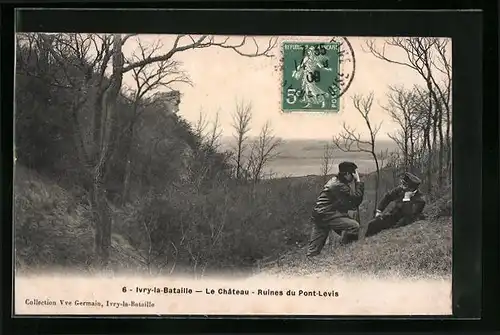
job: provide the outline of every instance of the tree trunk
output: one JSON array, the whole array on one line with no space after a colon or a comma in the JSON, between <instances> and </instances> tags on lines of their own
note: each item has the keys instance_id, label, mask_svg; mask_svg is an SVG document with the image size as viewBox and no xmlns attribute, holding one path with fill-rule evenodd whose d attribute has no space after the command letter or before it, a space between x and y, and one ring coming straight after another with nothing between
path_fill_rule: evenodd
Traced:
<instances>
[{"instance_id":1,"label":"tree trunk","mask_svg":"<svg viewBox=\"0 0 500 335\"><path fill-rule=\"evenodd\" d=\"M128 199L130 186L130 182L132 166L131 161L131 153L134 137L134 127L132 122L127 130L127 134L125 138L126 153L125 162L125 167L123 183L122 193L120 201L122 205L125 204Z\"/></svg>"},{"instance_id":2,"label":"tree trunk","mask_svg":"<svg viewBox=\"0 0 500 335\"><path fill-rule=\"evenodd\" d=\"M109 261L109 250L111 246L111 217L108 205L107 204L106 191L103 184L105 177L106 166L109 158L109 152L108 148L109 142L109 135L103 140L104 145L101 149L100 157L94 170L93 177L93 190L92 203L94 218L96 229L96 237L95 237L97 257L101 266L106 267ZM109 134L110 130L110 118L107 118L107 133ZM111 114L110 108L106 108L105 112Z\"/></svg>"},{"instance_id":3,"label":"tree trunk","mask_svg":"<svg viewBox=\"0 0 500 335\"><path fill-rule=\"evenodd\" d=\"M95 251L99 262L99 266L104 267L108 265L109 261L111 242L111 216L107 203L105 191L102 186L102 174L95 172L91 201L93 212L93 218L96 223L95 228Z\"/></svg>"},{"instance_id":4,"label":"tree trunk","mask_svg":"<svg viewBox=\"0 0 500 335\"><path fill-rule=\"evenodd\" d=\"M113 43L113 72L110 79L111 83L102 96L101 105L101 121L100 140L97 144L99 148L99 157L96 163L93 173L93 194L92 201L96 230L96 234L95 239L97 256L102 267L107 267L109 261L109 257L111 245L111 215L110 210L107 204L106 191L103 186L106 177L107 165L109 161L111 149L111 137L115 120L115 116L117 104L117 99L121 88L123 73L123 55L121 51L121 35L115 33Z\"/></svg>"},{"instance_id":5,"label":"tree trunk","mask_svg":"<svg viewBox=\"0 0 500 335\"><path fill-rule=\"evenodd\" d=\"M374 151L373 149L372 156L375 162L376 168L376 178L375 193L375 197L374 201L375 205L375 209L378 203L378 199L380 180L380 170L378 160ZM375 214L375 210L374 212L373 214Z\"/></svg>"},{"instance_id":6,"label":"tree trunk","mask_svg":"<svg viewBox=\"0 0 500 335\"><path fill-rule=\"evenodd\" d=\"M412 169L414 168L415 152L415 146L413 130L411 127L410 132L410 165Z\"/></svg>"},{"instance_id":7,"label":"tree trunk","mask_svg":"<svg viewBox=\"0 0 500 335\"><path fill-rule=\"evenodd\" d=\"M432 191L432 171L433 153L433 149L431 145L430 133L431 129L432 113L432 104L431 97L429 97L429 108L427 116L427 123L425 127L426 131L425 139L426 141L428 153L427 160L427 177L428 193L430 194Z\"/></svg>"},{"instance_id":8,"label":"tree trunk","mask_svg":"<svg viewBox=\"0 0 500 335\"><path fill-rule=\"evenodd\" d=\"M449 107L447 108L446 109L446 156L447 172L447 176L448 182L451 182L452 168L452 159L451 153L452 155L451 140L450 132L451 124L451 118L450 111Z\"/></svg>"},{"instance_id":9,"label":"tree trunk","mask_svg":"<svg viewBox=\"0 0 500 335\"><path fill-rule=\"evenodd\" d=\"M438 183L441 188L443 184L443 174L444 152L444 144L445 146L444 140L442 120L443 120L442 110L441 105L438 109L438 114L439 120L438 118L439 138L439 151L438 178L439 178Z\"/></svg>"},{"instance_id":10,"label":"tree trunk","mask_svg":"<svg viewBox=\"0 0 500 335\"><path fill-rule=\"evenodd\" d=\"M237 158L236 167L236 179L239 180L240 180L241 175L241 171L242 149L242 141L241 136L238 140Z\"/></svg>"},{"instance_id":11,"label":"tree trunk","mask_svg":"<svg viewBox=\"0 0 500 335\"><path fill-rule=\"evenodd\" d=\"M130 154L127 154L125 170L125 174L124 178L122 194L121 199L121 204L123 205L127 202L129 194L130 183L131 173L131 161Z\"/></svg>"},{"instance_id":12,"label":"tree trunk","mask_svg":"<svg viewBox=\"0 0 500 335\"><path fill-rule=\"evenodd\" d=\"M404 159L405 169L408 169L409 165L409 145L408 132L405 128L404 133Z\"/></svg>"},{"instance_id":13,"label":"tree trunk","mask_svg":"<svg viewBox=\"0 0 500 335\"><path fill-rule=\"evenodd\" d=\"M438 185L440 189L443 181L443 172L444 152L444 148L443 127L442 123L443 119L443 101L438 98L435 91L431 85L430 89L430 93L434 102L435 107L434 120L433 124L434 128L433 133L433 142L434 150L438 152L438 160L437 164L438 174ZM438 137L438 144L437 141L436 137Z\"/></svg>"},{"instance_id":14,"label":"tree trunk","mask_svg":"<svg viewBox=\"0 0 500 335\"><path fill-rule=\"evenodd\" d=\"M437 112L434 112L432 118L432 151L436 151L437 145L437 136L438 128L437 130L438 125L437 118L436 116ZM434 162L433 163L434 165Z\"/></svg>"}]
</instances>

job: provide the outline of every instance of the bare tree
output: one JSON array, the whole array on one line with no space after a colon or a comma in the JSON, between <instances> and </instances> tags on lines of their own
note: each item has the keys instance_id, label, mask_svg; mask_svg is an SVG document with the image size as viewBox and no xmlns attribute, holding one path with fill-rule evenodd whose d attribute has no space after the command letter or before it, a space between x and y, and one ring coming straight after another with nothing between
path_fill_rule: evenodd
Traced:
<instances>
[{"instance_id":1,"label":"bare tree","mask_svg":"<svg viewBox=\"0 0 500 335\"><path fill-rule=\"evenodd\" d=\"M204 145L217 151L220 147L220 140L222 136L222 132L219 115L219 112L216 113L213 121L209 122L207 119L207 114L202 111L201 110L198 119L195 126L195 133ZM209 125L211 126L209 130Z\"/></svg>"},{"instance_id":2,"label":"bare tree","mask_svg":"<svg viewBox=\"0 0 500 335\"><path fill-rule=\"evenodd\" d=\"M184 35L177 35L170 48L165 51L158 49L156 53L145 53L139 58L126 58L123 53L123 47L135 34L71 34L36 34L37 47L46 58L60 67L60 75L55 83L59 87L71 90L74 94L75 98L68 110L75 123L74 144L82 164L92 184L91 198L95 227L95 243L97 256L103 266L107 266L109 259L109 252L111 244L111 217L106 191L103 185L106 179L109 161L115 147L115 140L121 130L117 121L118 98L121 94L123 77L127 73L143 69L147 66L166 66L178 53L211 47L229 49L242 56L249 57L272 57L271 51L276 45L277 39L270 39L262 50L256 40L245 36L233 43L230 37L218 39L214 36L204 35L200 36ZM90 131L85 131L82 125L82 119L90 119ZM248 42L253 40L255 48L254 52L246 51ZM75 76L75 71L81 75ZM108 69L112 73L108 76Z\"/></svg>"},{"instance_id":3,"label":"bare tree","mask_svg":"<svg viewBox=\"0 0 500 335\"><path fill-rule=\"evenodd\" d=\"M192 84L188 76L180 68L180 62L169 59L155 63L145 64L131 70L135 87L131 89L132 116L131 116L127 126L123 130L117 140L118 143L123 137L127 139L127 148L125 162L125 172L121 202L124 203L128 196L131 173L131 148L134 136L134 126L135 122L151 103L151 99L144 99L159 89L164 89L171 90L171 85L175 83L184 83L192 86ZM149 58L164 47L159 41L155 41L152 45L147 45L138 38L136 38L138 50L131 55L130 59L137 62Z\"/></svg>"},{"instance_id":4,"label":"bare tree","mask_svg":"<svg viewBox=\"0 0 500 335\"><path fill-rule=\"evenodd\" d=\"M209 123L207 119L207 114L202 110L200 110L198 118L194 126L194 132L197 137L201 139L203 139L206 135L206 130L208 126Z\"/></svg>"},{"instance_id":5,"label":"bare tree","mask_svg":"<svg viewBox=\"0 0 500 335\"><path fill-rule=\"evenodd\" d=\"M252 178L254 183L258 182L262 177L264 169L268 162L279 155L278 148L281 145L282 141L274 135L269 120L263 126L257 140L252 143L251 150L247 163L247 170Z\"/></svg>"},{"instance_id":6,"label":"bare tree","mask_svg":"<svg viewBox=\"0 0 500 335\"><path fill-rule=\"evenodd\" d=\"M377 47L374 40L368 40L366 43L367 50L376 57L387 62L407 67L413 70L421 76L425 82L429 99L433 103L429 103L429 117L432 122L432 134L434 143L439 140L438 152L439 156L438 165L438 183L441 184L443 180L443 163L448 173L448 178L452 178L450 172L451 162L451 93L452 77L451 56L448 51L448 39L424 37L394 37L386 40L381 48ZM401 50L405 53L406 59L400 60L387 56L386 49L387 46ZM443 127L443 120L446 121ZM432 156L432 152L428 154Z\"/></svg>"},{"instance_id":7,"label":"bare tree","mask_svg":"<svg viewBox=\"0 0 500 335\"><path fill-rule=\"evenodd\" d=\"M330 173L333 165L333 150L332 146L328 143L324 145L324 146L321 169L320 171L322 176L325 182L326 182L327 177Z\"/></svg>"},{"instance_id":8,"label":"bare tree","mask_svg":"<svg viewBox=\"0 0 500 335\"><path fill-rule=\"evenodd\" d=\"M419 150L419 146L423 131L423 121L426 115L419 106L420 102L414 91L408 90L401 86L389 86L388 101L387 106L382 106L388 113L392 119L400 128L393 134L389 134L389 137L394 140L404 157L404 165L406 169L413 169L415 165L416 152Z\"/></svg>"},{"instance_id":9,"label":"bare tree","mask_svg":"<svg viewBox=\"0 0 500 335\"><path fill-rule=\"evenodd\" d=\"M400 176L402 166L401 161L401 155L400 151L393 151L389 153L388 154L386 162L386 167L390 168L390 172L392 173L392 181L394 187L398 182L398 180Z\"/></svg>"},{"instance_id":10,"label":"bare tree","mask_svg":"<svg viewBox=\"0 0 500 335\"><path fill-rule=\"evenodd\" d=\"M429 91L415 85L414 89L416 93L415 97L418 101L415 105L416 113L423 115L421 122L419 124L422 133L421 148L416 153L418 157L419 165L421 171L425 171L427 181L427 190L430 195L432 192L433 178L433 174L436 168L435 158L436 144L436 129L435 125L437 124L435 116L436 116L434 103ZM440 169L439 164L438 165L438 169Z\"/></svg>"},{"instance_id":11,"label":"bare tree","mask_svg":"<svg viewBox=\"0 0 500 335\"><path fill-rule=\"evenodd\" d=\"M202 184L207 178L213 168L212 164L210 164L211 155L214 155L219 150L221 145L220 141L222 134L222 130L219 118L219 112L217 112L213 121L209 122L207 119L207 114L202 111L200 111L199 117L196 123L194 132L201 142L201 150L197 150L197 162L195 170L192 166L187 167L190 169L191 182L194 184L195 188L199 190ZM225 158L224 163L229 159L228 153L223 153Z\"/></svg>"},{"instance_id":12,"label":"bare tree","mask_svg":"<svg viewBox=\"0 0 500 335\"><path fill-rule=\"evenodd\" d=\"M236 140L235 158L235 162L236 168L235 175L238 180L242 178L244 159L244 153L247 148L248 132L251 130L250 125L252 118L252 107L251 103L238 102L240 103L237 103L235 112L233 114L233 121L232 126L235 131L234 135Z\"/></svg>"},{"instance_id":13,"label":"bare tree","mask_svg":"<svg viewBox=\"0 0 500 335\"><path fill-rule=\"evenodd\" d=\"M344 152L365 152L370 154L374 161L376 166L376 180L375 203L378 203L378 196L380 180L380 169L375 147L376 143L376 136L380 129L382 122L377 125L373 125L369 115L372 107L374 96L373 92L370 92L368 96L364 97L360 95L354 95L352 98L353 104L356 109L363 119L367 128L369 135L369 139L367 140L361 139L361 135L344 123L343 126L343 131L338 135L333 137L333 143L335 147Z\"/></svg>"},{"instance_id":14,"label":"bare tree","mask_svg":"<svg viewBox=\"0 0 500 335\"><path fill-rule=\"evenodd\" d=\"M386 161L389 159L389 152L387 148L385 150L381 150L377 155L380 167L380 169L383 169L385 166Z\"/></svg>"}]
</instances>

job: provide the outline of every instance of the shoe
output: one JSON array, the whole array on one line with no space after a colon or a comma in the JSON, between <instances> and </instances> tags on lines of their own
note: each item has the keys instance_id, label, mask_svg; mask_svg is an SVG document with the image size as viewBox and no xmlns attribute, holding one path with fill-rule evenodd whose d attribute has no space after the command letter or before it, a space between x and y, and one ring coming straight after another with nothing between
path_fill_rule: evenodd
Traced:
<instances>
[{"instance_id":1,"label":"shoe","mask_svg":"<svg viewBox=\"0 0 500 335\"><path fill-rule=\"evenodd\" d=\"M318 253L314 254L306 254L306 258L309 260L313 260L321 253Z\"/></svg>"}]
</instances>

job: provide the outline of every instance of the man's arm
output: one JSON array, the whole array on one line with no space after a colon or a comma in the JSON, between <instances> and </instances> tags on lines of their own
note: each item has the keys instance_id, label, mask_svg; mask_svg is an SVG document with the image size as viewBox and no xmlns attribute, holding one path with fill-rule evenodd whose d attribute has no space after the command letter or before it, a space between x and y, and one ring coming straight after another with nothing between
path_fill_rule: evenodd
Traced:
<instances>
[{"instance_id":1,"label":"man's arm","mask_svg":"<svg viewBox=\"0 0 500 335\"><path fill-rule=\"evenodd\" d=\"M401 191L400 187L396 187L384 195L380 201L377 207L377 211L383 212L386 208L391 202L396 200L398 196Z\"/></svg>"},{"instance_id":2,"label":"man's arm","mask_svg":"<svg viewBox=\"0 0 500 335\"><path fill-rule=\"evenodd\" d=\"M351 188L346 184L342 184L336 187L334 191L340 207L345 208L353 209L359 206L363 200L364 192L364 182L358 181L360 182L355 182L355 188L354 192L351 192Z\"/></svg>"}]
</instances>

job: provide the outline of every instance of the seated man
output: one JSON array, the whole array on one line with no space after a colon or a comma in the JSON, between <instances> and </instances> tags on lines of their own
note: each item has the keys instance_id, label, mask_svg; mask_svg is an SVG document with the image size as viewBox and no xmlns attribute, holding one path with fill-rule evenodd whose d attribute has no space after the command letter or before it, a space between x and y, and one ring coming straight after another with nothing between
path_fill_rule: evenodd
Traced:
<instances>
[{"instance_id":1,"label":"seated man","mask_svg":"<svg viewBox=\"0 0 500 335\"><path fill-rule=\"evenodd\" d=\"M384 195L377 208L375 218L368 223L368 228L364 237L372 236L386 229L399 227L407 225L417 220L422 218L422 212L425 206L425 200L423 195L418 188L422 181L416 176L407 172L402 179L400 185ZM394 207L389 213L381 214L391 202L396 202Z\"/></svg>"},{"instance_id":2,"label":"seated man","mask_svg":"<svg viewBox=\"0 0 500 335\"><path fill-rule=\"evenodd\" d=\"M311 220L313 224L307 255L309 257L315 256L319 254L324 246L331 230L333 230L339 234L344 233L342 241L344 244L349 243L358 239L359 227L359 223L355 220L349 217L348 211L356 209L363 200L364 190L364 183L360 181L359 175L356 170L357 166L351 162L343 162L339 164L339 171L338 175L327 182L317 200L315 207L313 208ZM355 186L355 190L353 193L349 185L353 181Z\"/></svg>"}]
</instances>

